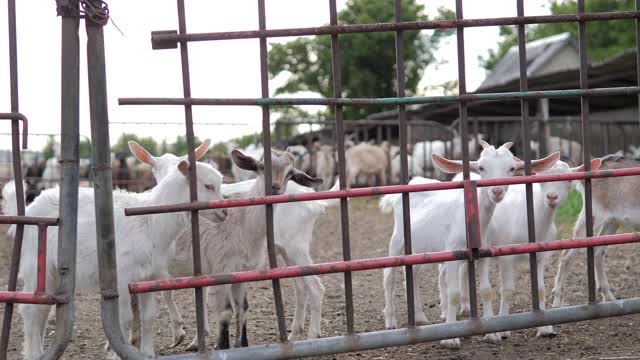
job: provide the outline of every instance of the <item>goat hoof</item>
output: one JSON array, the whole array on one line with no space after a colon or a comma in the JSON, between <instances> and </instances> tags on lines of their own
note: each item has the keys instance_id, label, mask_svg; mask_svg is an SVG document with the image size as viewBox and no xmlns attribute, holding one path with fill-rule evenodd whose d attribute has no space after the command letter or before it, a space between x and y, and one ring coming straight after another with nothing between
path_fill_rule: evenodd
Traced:
<instances>
[{"instance_id":1,"label":"goat hoof","mask_svg":"<svg viewBox=\"0 0 640 360\"><path fill-rule=\"evenodd\" d=\"M308 335L307 339L316 339L321 337L321 333L319 332L316 333L316 332L311 333L311 331Z\"/></svg>"},{"instance_id":2,"label":"goat hoof","mask_svg":"<svg viewBox=\"0 0 640 360\"><path fill-rule=\"evenodd\" d=\"M184 340L186 335L184 331L181 331L181 332L178 336L174 337L174 341L173 345L170 346L170 348L174 348L181 344Z\"/></svg>"},{"instance_id":3,"label":"goat hoof","mask_svg":"<svg viewBox=\"0 0 640 360\"><path fill-rule=\"evenodd\" d=\"M397 327L397 321L394 317L393 319L385 320L385 328L389 330L398 328Z\"/></svg>"},{"instance_id":4,"label":"goat hoof","mask_svg":"<svg viewBox=\"0 0 640 360\"><path fill-rule=\"evenodd\" d=\"M500 344L502 340L502 338L500 334L498 333L493 333L489 334L486 334L483 339L483 341L493 344Z\"/></svg>"},{"instance_id":5,"label":"goat hoof","mask_svg":"<svg viewBox=\"0 0 640 360\"><path fill-rule=\"evenodd\" d=\"M506 332L502 332L498 333L500 336L502 340L510 339L511 335L510 331L504 331Z\"/></svg>"},{"instance_id":6,"label":"goat hoof","mask_svg":"<svg viewBox=\"0 0 640 360\"><path fill-rule=\"evenodd\" d=\"M536 336L539 337L545 337L549 338L557 336L557 334L554 330L552 326L545 326L539 328L537 333Z\"/></svg>"},{"instance_id":7,"label":"goat hoof","mask_svg":"<svg viewBox=\"0 0 640 360\"><path fill-rule=\"evenodd\" d=\"M425 314L423 313L417 313L415 317L415 321L416 325L421 326L429 324L429 322Z\"/></svg>"},{"instance_id":8,"label":"goat hoof","mask_svg":"<svg viewBox=\"0 0 640 360\"><path fill-rule=\"evenodd\" d=\"M462 346L461 345L460 339L456 338L454 339L449 339L440 341L440 345L444 347L445 348L455 350L453 349L458 349Z\"/></svg>"}]
</instances>

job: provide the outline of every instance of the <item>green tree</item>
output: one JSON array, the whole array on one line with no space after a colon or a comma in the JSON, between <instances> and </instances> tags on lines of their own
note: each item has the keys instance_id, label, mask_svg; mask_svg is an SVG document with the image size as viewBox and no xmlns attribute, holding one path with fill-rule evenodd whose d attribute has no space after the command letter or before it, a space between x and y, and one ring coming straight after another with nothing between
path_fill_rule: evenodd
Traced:
<instances>
[{"instance_id":1,"label":"green tree","mask_svg":"<svg viewBox=\"0 0 640 360\"><path fill-rule=\"evenodd\" d=\"M82 158L91 158L91 142L86 138L81 138L79 144L79 157Z\"/></svg>"},{"instance_id":2,"label":"green tree","mask_svg":"<svg viewBox=\"0 0 640 360\"><path fill-rule=\"evenodd\" d=\"M174 143L168 145L168 152L172 153L179 156L186 155L188 151L186 136L182 135L178 135ZM202 144L202 142L198 137L194 137L194 143L196 147Z\"/></svg>"},{"instance_id":3,"label":"green tree","mask_svg":"<svg viewBox=\"0 0 640 360\"><path fill-rule=\"evenodd\" d=\"M362 34L346 34L340 36L341 70L344 97L396 97L395 50L395 36L393 32L377 32ZM284 85L276 89L275 95L305 91L316 92L325 97L333 97L333 88L331 64L331 40L329 36L318 36L311 38L300 38L284 44L273 44L269 52L269 71L272 78L284 71L289 72L290 76ZM406 94L410 96L415 94L425 67L434 62L434 53L441 39L452 32L451 30L436 30L429 36L418 31L404 31ZM338 14L339 24L353 24L387 22L394 22L394 2L390 0L349 0L345 9ZM403 21L429 20L424 11L424 6L417 4L415 0L403 0ZM345 119L363 119L368 114L382 111L383 106L368 106L366 107L345 107ZM440 8L438 18L450 19L454 17L453 11Z\"/></svg>"},{"instance_id":4,"label":"green tree","mask_svg":"<svg viewBox=\"0 0 640 360\"><path fill-rule=\"evenodd\" d=\"M46 144L45 145L42 150L42 154L44 158L44 159L48 159L54 157L55 153L54 152L55 140L54 136L49 136Z\"/></svg>"},{"instance_id":5,"label":"green tree","mask_svg":"<svg viewBox=\"0 0 640 360\"><path fill-rule=\"evenodd\" d=\"M613 21L596 21L587 23L587 47L589 55L592 59L597 61L606 59L619 53L630 47L635 46L634 20L617 20ZM517 29L513 26L500 26L500 39L497 51L489 50L487 57L480 57L481 66L490 71L502 59L509 49L517 44ZM548 23L528 26L526 30L526 40L530 41L562 33L569 32L577 39L578 35L578 23ZM585 12L601 12L635 10L635 0L590 0L585 3ZM568 1L550 0L551 15L570 14L577 14L577 3L573 0Z\"/></svg>"},{"instance_id":6,"label":"green tree","mask_svg":"<svg viewBox=\"0 0 640 360\"><path fill-rule=\"evenodd\" d=\"M128 141L133 140L137 142L148 151L153 155L159 155L157 151L157 142L151 137L139 137L135 134L129 133L122 133L115 145L113 145L111 149L115 154L124 153L129 153L130 151L128 147Z\"/></svg>"}]
</instances>

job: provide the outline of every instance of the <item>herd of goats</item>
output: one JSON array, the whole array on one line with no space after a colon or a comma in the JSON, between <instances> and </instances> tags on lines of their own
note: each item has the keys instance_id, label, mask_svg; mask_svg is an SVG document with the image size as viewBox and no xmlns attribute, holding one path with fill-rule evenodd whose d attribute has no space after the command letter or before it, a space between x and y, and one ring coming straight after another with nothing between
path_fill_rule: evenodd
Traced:
<instances>
[{"instance_id":1,"label":"herd of goats","mask_svg":"<svg viewBox=\"0 0 640 360\"><path fill-rule=\"evenodd\" d=\"M188 213L170 213L138 217L125 217L124 208L189 202L189 163L186 157L169 154L154 156L137 143L129 142L132 158L114 159L114 171L131 165L157 184L143 193L133 189L113 191L120 320L123 333L145 354L154 355L153 326L156 315L156 296L152 293L130 295L128 283L192 275L191 229ZM252 206L201 211L202 273L213 274L251 270L267 267L265 243L265 206ZM456 250L466 247L464 201L461 189L410 194L412 253ZM284 150L271 149L271 194L303 193L337 188L336 149L327 143L308 146L292 146ZM526 217L512 214L526 214L525 185L479 187L480 232L484 247L528 242ZM231 144L229 155L232 161L231 172L236 182L225 183L216 163L196 162L198 200L213 201L231 197L259 197L265 195L265 167L260 146L237 149ZM310 250L315 223L337 199L275 205L274 215L275 245L286 266L312 264ZM615 233L619 227L636 228L640 223L639 177L596 179L592 180L594 231L599 235ZM399 146L388 144L355 143L348 139L345 148L347 188L358 183L372 184L377 177L382 185L400 181ZM418 142L409 149L410 184L440 182L447 173L459 180L462 166L461 157L462 142L458 136L450 141ZM236 319L236 346L247 346L248 293L244 283L207 288L204 301L211 297L217 325L217 345L219 349L229 348L229 325L233 314ZM77 253L77 288L98 288L94 198L93 188L86 186L79 189ZM477 160L469 161L473 179L489 179L522 175L525 164L511 152L511 141L495 148L477 136L469 139L469 149ZM555 213L573 187L584 195L584 187L581 181L533 184L536 241L544 242L556 239ZM452 323L470 308L466 261L455 261L439 265L439 287L441 318ZM324 288L318 276L295 277L295 308L289 339L298 339L304 330L307 300L311 311L307 338L320 338ZM534 173L555 174L582 171L579 143L546 139L551 154L531 160ZM24 326L23 356L28 359L36 359L43 351L45 329L51 306L23 304L19 308ZM26 226L20 268L23 291L34 291L36 287L37 229ZM394 215L394 226L388 249L390 256L405 254L401 194L393 194L380 198L380 210ZM500 315L508 314L514 293L514 264L523 255L498 257L500 280ZM26 215L58 217L59 191L54 188L43 190L31 200ZM385 326L390 329L398 326L393 291L398 268L385 268L383 281ZM483 258L478 261L480 285L479 291L484 317L494 317L489 267L492 259ZM612 154L591 160L591 169L612 169L638 166L634 147L631 154ZM595 250L596 285L605 302L615 299L606 277L605 246ZM563 250L553 290L553 306L563 306L562 292L574 250ZM168 307L174 346L184 341L183 321L171 292L167 291L162 294ZM3 187L2 214L16 214L15 185L11 181ZM545 252L537 256L541 308L545 307ZM48 255L46 291L56 290L57 258ZM419 291L415 291L415 314L417 324L428 324ZM575 225L574 238L585 237L585 212L583 208ZM48 254L54 254L57 248L58 232L49 229ZM485 335L485 341L497 343L509 337L509 332ZM206 141L195 150L196 159L203 159L210 147ZM538 336L556 335L551 325L538 328ZM458 348L461 344L459 338L441 341L446 348ZM419 265L414 268L415 289L421 283ZM198 344L195 338L188 347L196 350ZM7 233L13 238L15 228L11 227ZM206 321L205 332L211 333Z\"/></svg>"}]
</instances>

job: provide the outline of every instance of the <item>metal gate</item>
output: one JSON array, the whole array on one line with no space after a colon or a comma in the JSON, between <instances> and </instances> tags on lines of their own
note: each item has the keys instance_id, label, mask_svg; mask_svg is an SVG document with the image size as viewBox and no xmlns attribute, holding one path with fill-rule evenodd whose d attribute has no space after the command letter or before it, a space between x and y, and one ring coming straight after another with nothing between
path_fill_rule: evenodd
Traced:
<instances>
[{"instance_id":1,"label":"metal gate","mask_svg":"<svg viewBox=\"0 0 640 360\"><path fill-rule=\"evenodd\" d=\"M603 95L638 96L640 87L588 88L585 22L618 19L636 19L637 45L640 49L640 1L636 2L636 11L608 13L584 13L584 0L578 0L578 14L554 16L524 16L523 0L517 0L517 17L482 19L463 19L462 0L456 0L456 20L403 22L401 0L395 0L395 23L338 25L336 0L330 0L330 25L310 28L266 30L265 0L258 0L259 29L251 31L187 34L184 0L178 0L179 31L159 31L152 34L153 49L180 48L184 98L124 98L119 100L120 105L184 105L189 163L195 162L192 106L220 106L249 105L262 107L263 145L267 149L271 148L270 123L270 107L282 105L327 105L335 108L340 183L342 189L337 191L206 202L198 202L195 193L195 167L190 167L191 203L126 209L127 216L191 211L193 241L194 277L129 284L130 294L188 288L195 288L199 354L176 355L167 358L289 358L371 349L540 326L631 314L640 312L640 297L597 304L594 274L594 246L640 242L640 235L633 233L593 237L591 178L640 175L640 168L599 171L590 171L589 155L591 146L589 137L583 138L585 172L559 175L531 176L527 103L533 99L561 97L581 97L582 134L589 133L589 97ZM461 136L466 140L468 132L467 105L472 101L519 100L523 109L521 118L526 176L510 178L472 181L469 174L469 151L467 141L462 142L464 181L345 190L346 179L343 107L376 104L397 104L403 184L408 184L406 104L459 103ZM351 260L347 198L402 193L404 233L410 235L409 193L464 188L467 248L447 252L411 254L411 236L405 236L405 256ZM88 21L88 27L93 153L95 178L96 214L101 291L104 329L113 349L124 359L146 358L126 342L118 324L117 283L115 260L111 184L102 28L103 23ZM272 279L280 343L211 352L207 351L204 329L203 287ZM227 274L201 275L198 210L256 205L266 205L268 254L271 269ZM344 261L297 267L278 268L274 244L273 221L273 204L339 198ZM188 49L188 42L240 39L260 38L260 57L262 97L253 99L195 98L191 97ZM334 98L269 98L267 66L267 38L304 35L331 36ZM346 319L345 335L304 341L287 342L279 278L344 272ZM349 33L395 31L398 91L396 98L342 98L339 35ZM471 26L517 25L520 67L520 91L508 93L467 94L465 76L464 29ZM452 28L457 30L459 96L405 97L403 30ZM580 89L529 92L527 86L525 32L525 24L579 22ZM422 326L415 326L412 265L466 260L468 264L471 311L471 320ZM397 266L405 266L407 285L408 328L355 334L351 272ZM480 258L529 253L532 299L531 312L482 319L478 317L475 283L475 262ZM587 238L535 244L532 196L532 183L584 179L586 191ZM485 248L481 243L476 189L480 187L526 183L529 244ZM537 283L536 252L581 248L588 248L588 304L545 310L540 310ZM271 194L271 152L264 151L266 194ZM63 29L77 30L77 13L63 20ZM75 217L75 213L61 213L61 225ZM69 164L76 172L67 176L77 182L77 168ZM14 137L17 141L17 120L14 120ZM77 118L75 112L63 118ZM77 47L69 53L77 55Z\"/></svg>"}]
</instances>

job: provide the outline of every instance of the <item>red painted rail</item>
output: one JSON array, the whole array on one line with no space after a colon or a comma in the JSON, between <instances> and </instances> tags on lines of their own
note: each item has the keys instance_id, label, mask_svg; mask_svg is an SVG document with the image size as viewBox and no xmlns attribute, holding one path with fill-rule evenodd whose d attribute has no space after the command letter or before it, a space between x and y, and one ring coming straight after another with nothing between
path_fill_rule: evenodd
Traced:
<instances>
[{"instance_id":1,"label":"red painted rail","mask_svg":"<svg viewBox=\"0 0 640 360\"><path fill-rule=\"evenodd\" d=\"M396 185L335 191L289 194L215 201L141 207L125 208L125 215L130 216L174 212L200 210L238 207L295 202L305 201L361 197L390 194L460 189L464 187L464 181L450 181L424 184ZM640 167L632 168L558 174L523 176L505 178L476 180L477 187L484 187L521 184L603 178L640 175Z\"/></svg>"},{"instance_id":2,"label":"red painted rail","mask_svg":"<svg viewBox=\"0 0 640 360\"><path fill-rule=\"evenodd\" d=\"M162 280L138 282L129 284L129 293L142 293L231 284L304 276L326 274L350 271L359 271L401 266L434 263L470 259L472 250L460 250L428 253L337 262L259 270L213 275L205 275L194 277L184 277ZM601 246L640 242L640 233L627 233L586 238L554 241L542 243L527 243L486 248L479 248L479 257L491 257L533 253L596 246Z\"/></svg>"},{"instance_id":3,"label":"red painted rail","mask_svg":"<svg viewBox=\"0 0 640 360\"><path fill-rule=\"evenodd\" d=\"M4 291L0 291L0 303L12 303L35 304L45 304L52 305L60 303L66 303L65 299L49 294L44 293L40 293Z\"/></svg>"}]
</instances>

